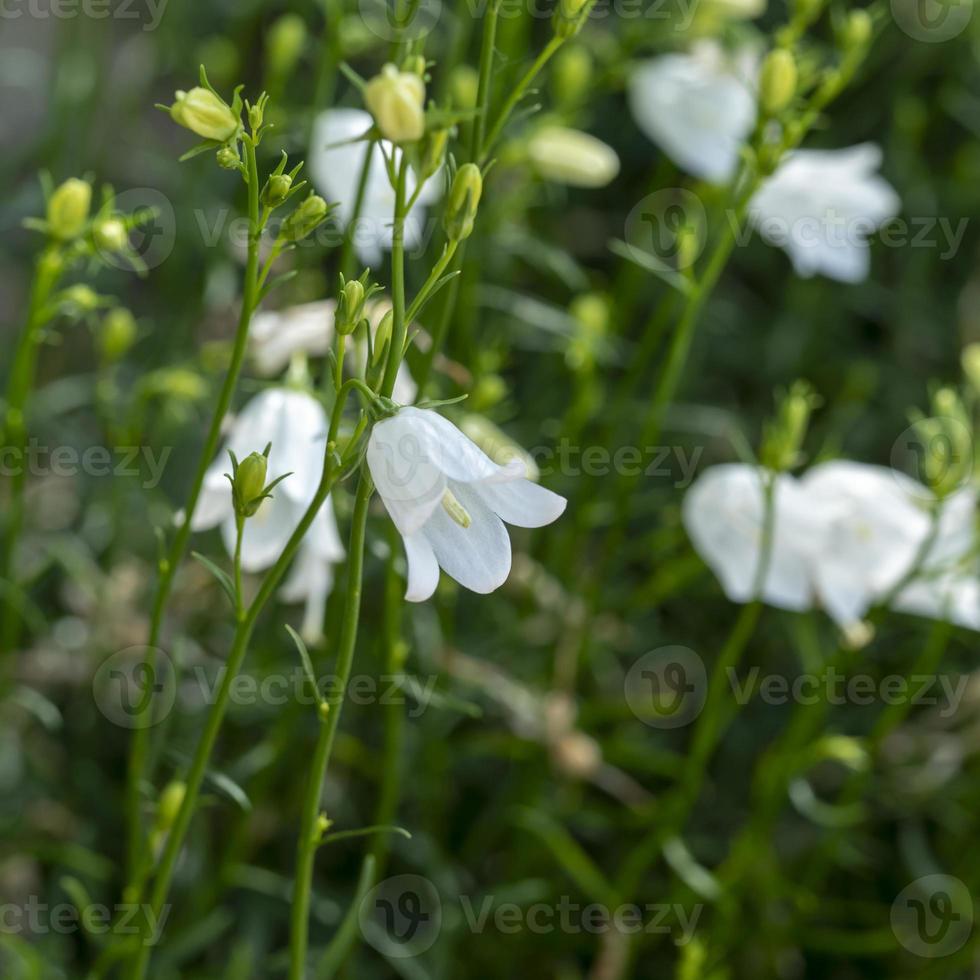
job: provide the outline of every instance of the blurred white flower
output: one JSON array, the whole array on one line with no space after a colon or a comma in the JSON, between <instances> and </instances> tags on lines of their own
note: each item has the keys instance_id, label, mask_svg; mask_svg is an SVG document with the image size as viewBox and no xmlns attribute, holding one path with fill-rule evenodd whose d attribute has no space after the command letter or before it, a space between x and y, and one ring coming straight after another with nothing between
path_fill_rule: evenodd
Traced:
<instances>
[{"instance_id":1,"label":"blurred white flower","mask_svg":"<svg viewBox=\"0 0 980 980\"><path fill-rule=\"evenodd\" d=\"M880 148L873 144L862 144L845 149L825 151L800 150L790 154L754 196L750 205L750 219L765 241L786 250L798 275L808 277L818 273L843 282L859 282L867 277L871 265L867 237L899 212L902 203L892 186L877 173L882 157Z\"/></svg>"},{"instance_id":2,"label":"blurred white flower","mask_svg":"<svg viewBox=\"0 0 980 980\"><path fill-rule=\"evenodd\" d=\"M539 128L532 133L527 142L527 153L532 166L545 179L573 187L598 188L608 185L619 173L620 162L615 150L588 133L561 126L547 125Z\"/></svg>"},{"instance_id":3,"label":"blurred white flower","mask_svg":"<svg viewBox=\"0 0 980 980\"><path fill-rule=\"evenodd\" d=\"M266 481L270 482L287 473L291 474L274 488L273 494L245 524L242 546L242 568L249 573L264 570L276 562L315 494L321 474L328 423L320 403L308 393L286 388L269 388L254 397L234 420L220 454L208 470L191 526L195 532L219 526L229 556L235 553L236 527L230 486L225 476L231 469L229 449L240 459L271 444ZM306 598L308 634L312 640L323 621L318 619L332 578L329 566L345 557L328 497L305 538L295 566L282 594L289 601Z\"/></svg>"},{"instance_id":4,"label":"blurred white flower","mask_svg":"<svg viewBox=\"0 0 980 980\"><path fill-rule=\"evenodd\" d=\"M697 479L684 498L682 513L684 525L697 551L719 579L726 594L733 601L743 603L753 599L762 551L764 514L763 473L759 468L741 463L712 466ZM760 598L772 606L799 611L809 609L814 601L807 560L808 554L815 546L818 532L799 482L787 474L775 476L773 503L774 521L769 564Z\"/></svg>"},{"instance_id":5,"label":"blurred white flower","mask_svg":"<svg viewBox=\"0 0 980 980\"><path fill-rule=\"evenodd\" d=\"M359 180L369 146L367 142L347 142L365 134L373 125L372 115L360 109L333 109L321 113L315 120L308 162L311 177L316 188L329 201L339 202L336 213L345 228L353 218ZM382 259L382 249L390 249L395 195L387 175L381 148L378 144L371 147L372 154L359 221L354 231L353 241L356 252L365 263L377 269ZM438 173L427 181L405 223L405 243L408 250L419 244L423 237L426 205L437 199L441 191L442 179ZM383 140L385 152L398 161L401 151ZM410 170L407 182L408 195L413 194L416 187L414 175Z\"/></svg>"},{"instance_id":6,"label":"blurred white flower","mask_svg":"<svg viewBox=\"0 0 980 980\"><path fill-rule=\"evenodd\" d=\"M527 480L525 467L518 459L504 467L497 465L454 425L433 411L409 407L374 425L368 444L366 462L385 506L404 542L408 563L407 601L422 601L430 597L437 586L440 567L464 587L479 593L490 593L504 583L511 568L511 546L504 522L523 527L539 527L553 522L564 511L566 499Z\"/></svg>"},{"instance_id":7,"label":"blurred white flower","mask_svg":"<svg viewBox=\"0 0 980 980\"><path fill-rule=\"evenodd\" d=\"M288 365L294 354L303 353L313 356L325 356L334 338L334 320L337 301L330 299L295 306L279 311L259 311L253 318L249 333L250 352L256 372L265 378L279 375Z\"/></svg>"},{"instance_id":8,"label":"blurred white flower","mask_svg":"<svg viewBox=\"0 0 980 980\"><path fill-rule=\"evenodd\" d=\"M903 474L885 467L840 460L818 464L799 479L809 509L820 530L809 558L814 586L821 605L844 630L861 621L871 606L887 597L889 592L910 572L929 531L930 519L922 503L930 492Z\"/></svg>"},{"instance_id":9,"label":"blurred white flower","mask_svg":"<svg viewBox=\"0 0 980 980\"><path fill-rule=\"evenodd\" d=\"M923 564L921 572L896 597L893 608L935 619L948 619L954 624L980 631L980 528L977 493L973 487L966 487L950 497L942 506L936 537Z\"/></svg>"},{"instance_id":10,"label":"blurred white flower","mask_svg":"<svg viewBox=\"0 0 980 980\"><path fill-rule=\"evenodd\" d=\"M756 52L747 46L729 57L715 41L703 40L694 45L689 53L666 54L641 63L631 74L628 93L631 111L639 128L677 164L695 176L714 183L725 183L735 175L742 146L755 125L757 112L755 91L758 63Z\"/></svg>"}]
</instances>

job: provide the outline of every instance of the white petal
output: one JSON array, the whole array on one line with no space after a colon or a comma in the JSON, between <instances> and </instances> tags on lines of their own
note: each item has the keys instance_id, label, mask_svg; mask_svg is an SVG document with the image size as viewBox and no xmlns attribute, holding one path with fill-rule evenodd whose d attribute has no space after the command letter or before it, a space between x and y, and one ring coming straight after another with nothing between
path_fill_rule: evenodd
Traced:
<instances>
[{"instance_id":1,"label":"white petal","mask_svg":"<svg viewBox=\"0 0 980 980\"><path fill-rule=\"evenodd\" d=\"M480 499L473 489L463 484L453 486L453 491L471 518L471 525L465 529L452 520L443 507L437 507L421 532L431 546L440 567L462 586L475 592L485 594L493 591L506 581L511 568L511 546L504 524Z\"/></svg>"},{"instance_id":2,"label":"white petal","mask_svg":"<svg viewBox=\"0 0 980 980\"><path fill-rule=\"evenodd\" d=\"M229 517L233 516L234 510L230 483L223 474L218 472L212 466L206 476L194 512L190 529L195 532L206 530L215 527ZM225 472L231 472L230 460Z\"/></svg>"},{"instance_id":3,"label":"white petal","mask_svg":"<svg viewBox=\"0 0 980 980\"><path fill-rule=\"evenodd\" d=\"M251 356L257 373L265 377L277 375L285 369L295 353L305 353L312 356L324 356L332 341L336 302L332 299L304 304L281 311L260 311L254 316L249 333L249 344Z\"/></svg>"},{"instance_id":4,"label":"white petal","mask_svg":"<svg viewBox=\"0 0 980 980\"><path fill-rule=\"evenodd\" d=\"M263 503L255 515L246 521L243 537L242 552L242 568L248 572L261 571L271 566L280 556L297 525L305 507L298 505L282 495L276 495ZM236 535L234 520L230 518L222 526L222 535L229 555L233 555Z\"/></svg>"},{"instance_id":5,"label":"white petal","mask_svg":"<svg viewBox=\"0 0 980 980\"><path fill-rule=\"evenodd\" d=\"M478 482L470 485L474 492L506 523L521 527L533 528L545 526L553 522L564 512L567 503L566 498L522 478L506 482L494 481Z\"/></svg>"},{"instance_id":6,"label":"white petal","mask_svg":"<svg viewBox=\"0 0 980 980\"><path fill-rule=\"evenodd\" d=\"M405 599L412 602L421 602L431 597L437 587L439 576L439 566L434 552L423 531L403 537L408 567L408 578Z\"/></svg>"}]
</instances>

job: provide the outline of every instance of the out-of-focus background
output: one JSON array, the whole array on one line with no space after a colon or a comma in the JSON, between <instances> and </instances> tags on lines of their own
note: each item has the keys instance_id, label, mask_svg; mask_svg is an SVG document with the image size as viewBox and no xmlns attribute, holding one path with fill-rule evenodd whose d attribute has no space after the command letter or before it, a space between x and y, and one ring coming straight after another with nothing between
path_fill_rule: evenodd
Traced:
<instances>
[{"instance_id":1,"label":"out-of-focus background","mask_svg":"<svg viewBox=\"0 0 980 980\"><path fill-rule=\"evenodd\" d=\"M632 446L659 366L657 324L670 316L670 286L610 251L643 199L663 188L688 190L711 211L716 192L680 172L636 127L623 89L635 60L686 46L699 31L766 35L787 19L779 0L750 24L719 28L711 18L681 30L682 8L598 8L575 43L590 68L585 91L570 93L559 66L547 71L532 101L615 148L623 168L604 189L571 189L543 180L520 160L526 118L509 127L466 258L438 387L538 454L542 482L571 500L562 522L533 533L515 532L515 574L492 600L460 590L444 577L436 600L403 612L409 676L401 751L403 798L387 874L424 912L412 956L399 956L366 925L345 973L356 978L620 977L947 978L976 976L977 928L954 947L912 943L892 919L904 887L931 874L952 875L969 896L980 883L980 692L976 632L951 636L940 676L965 685L951 706L938 683L882 747L860 800L846 800L848 743L824 740L868 733L881 707L846 699L829 712L814 759L764 838L738 838L754 812L752 773L794 709L754 699L732 719L685 832L655 861L636 851L659 821L658 801L685 769L689 729L649 723L623 693L631 667L648 652L678 644L713 664L738 613L688 543L679 506L695 472L733 458L732 431L756 445L775 390L805 377L823 398L805 448L810 459L840 455L916 471L902 441L913 407L927 410L930 385L958 380L960 348L980 338L980 16L970 1L894 0L876 12L883 27L859 75L805 144L833 149L873 140L883 148L882 172L904 202L891 241L874 240L870 278L857 286L795 276L786 254L751 235L736 250L704 314L679 400L669 412L662 456L628 493L628 529L612 558L602 556L615 504L608 467L582 464L581 446ZM195 84L200 63L219 92L269 90L275 128L261 147L266 170L282 150L305 157L315 114L331 105L359 105L356 90L331 68L341 57L366 77L383 65L390 44L354 3L0 0L0 351L10 351L24 316L37 237L20 223L45 211L38 171L112 184L121 210L156 207L156 219L133 239L148 275L112 268L99 273L98 292L133 310L140 336L123 363L107 375L96 356L99 313L53 330L43 348L30 428L38 449L21 560L30 584L14 684L0 711L0 976L81 978L98 958L102 937L25 910L79 902L72 880L106 907L119 900L123 789L129 731L93 691L110 658L145 641L156 538L184 496L234 333L245 243L243 183L205 157L178 164L191 141L154 105ZM309 703L264 694L233 703L176 883L155 977L264 979L283 975L298 807L316 721ZM384 554L400 545L380 518L370 526L362 632L355 669L367 692L347 705L323 805L340 829L369 825L377 803L383 693L407 688L383 674ZM178 579L164 646L180 672L159 770L169 776L185 766L232 634L218 588L204 569L189 560ZM829 621L766 609L743 666L790 678L836 644ZM354 898L364 844L359 838L333 844L318 856L311 943L325 946ZM478 5L441 3L426 43L434 94L461 83L453 67L478 61ZM299 273L267 303L280 308L327 297L335 289L340 235L307 242L287 260ZM910 670L930 636L926 621L896 615L852 661L876 678ZM523 9L502 21L496 93L504 94L551 35L550 19ZM300 611L280 604L261 621L246 670L250 677L293 676L297 654L281 628ZM583 922L589 904L639 906L649 928L631 937ZM113 446L112 473L58 466L51 449ZM278 72L269 41L287 13L298 40L296 63ZM418 288L442 245L437 227L409 257L409 289ZM963 896L943 893L930 927L964 930ZM712 875L742 839L738 882ZM597 616L587 614L600 559L604 573ZM334 495L342 531L352 503L344 488ZM266 383L247 370L238 403ZM830 42L830 18L814 29L813 46ZM194 545L220 556L216 534ZM136 463L114 451L132 445Z\"/></svg>"}]
</instances>

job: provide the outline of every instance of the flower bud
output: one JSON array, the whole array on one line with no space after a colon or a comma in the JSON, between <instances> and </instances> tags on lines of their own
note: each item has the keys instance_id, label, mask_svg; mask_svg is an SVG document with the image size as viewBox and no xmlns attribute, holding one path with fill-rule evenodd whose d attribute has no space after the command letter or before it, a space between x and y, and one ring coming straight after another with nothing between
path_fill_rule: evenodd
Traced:
<instances>
[{"instance_id":1,"label":"flower bud","mask_svg":"<svg viewBox=\"0 0 980 980\"><path fill-rule=\"evenodd\" d=\"M225 144L219 148L216 154L216 158L218 165L224 169L233 170L239 168L241 162L237 146L233 144Z\"/></svg>"},{"instance_id":2,"label":"flower bud","mask_svg":"<svg viewBox=\"0 0 980 980\"><path fill-rule=\"evenodd\" d=\"M298 241L308 236L325 220L330 210L323 198L311 193L283 222L279 235L283 241Z\"/></svg>"},{"instance_id":3,"label":"flower bud","mask_svg":"<svg viewBox=\"0 0 980 980\"><path fill-rule=\"evenodd\" d=\"M479 74L471 65L458 65L452 72L449 79L449 89L453 106L457 108L466 110L475 108L477 103L479 86Z\"/></svg>"},{"instance_id":4,"label":"flower bud","mask_svg":"<svg viewBox=\"0 0 980 980\"><path fill-rule=\"evenodd\" d=\"M279 77L289 76L301 55L307 39L306 24L298 14L287 13L279 17L270 27L266 44L267 57L270 74Z\"/></svg>"},{"instance_id":5,"label":"flower bud","mask_svg":"<svg viewBox=\"0 0 980 980\"><path fill-rule=\"evenodd\" d=\"M383 316L374 333L372 356L372 366L378 366L387 355L387 348L391 341L393 326L393 311L389 309Z\"/></svg>"},{"instance_id":6,"label":"flower bud","mask_svg":"<svg viewBox=\"0 0 980 980\"><path fill-rule=\"evenodd\" d=\"M405 59L402 65L402 71L412 73L424 80L426 71L426 61L423 55L412 55Z\"/></svg>"},{"instance_id":7,"label":"flower bud","mask_svg":"<svg viewBox=\"0 0 980 980\"><path fill-rule=\"evenodd\" d=\"M100 299L98 295L92 288L85 284L77 284L65 289L61 296L63 301L76 307L83 312L90 312L98 308Z\"/></svg>"},{"instance_id":8,"label":"flower bud","mask_svg":"<svg viewBox=\"0 0 980 980\"><path fill-rule=\"evenodd\" d=\"M540 128L530 137L527 147L528 156L536 169L545 179L575 187L597 188L608 185L618 174L620 165L618 156L613 149L601 141L584 132L564 127L548 125Z\"/></svg>"},{"instance_id":9,"label":"flower bud","mask_svg":"<svg viewBox=\"0 0 980 980\"><path fill-rule=\"evenodd\" d=\"M178 780L172 780L162 791L159 798L157 808L156 825L158 830L167 831L174 825L186 795L186 784Z\"/></svg>"},{"instance_id":10,"label":"flower bud","mask_svg":"<svg viewBox=\"0 0 980 980\"><path fill-rule=\"evenodd\" d=\"M205 139L225 142L233 137L239 129L240 121L225 102L207 88L195 87L188 92L180 91L175 92L175 101L170 110L171 117L177 123Z\"/></svg>"},{"instance_id":11,"label":"flower bud","mask_svg":"<svg viewBox=\"0 0 980 980\"><path fill-rule=\"evenodd\" d=\"M873 22L871 16L866 10L857 9L850 12L845 22L840 39L841 46L845 49L856 49L864 47L869 43L873 32Z\"/></svg>"},{"instance_id":12,"label":"flower bud","mask_svg":"<svg viewBox=\"0 0 980 980\"><path fill-rule=\"evenodd\" d=\"M423 142L418 171L419 180L424 182L436 173L442 165L445 159L449 131L445 129L438 129L427 133Z\"/></svg>"},{"instance_id":13,"label":"flower bud","mask_svg":"<svg viewBox=\"0 0 980 980\"><path fill-rule=\"evenodd\" d=\"M51 235L59 239L64 240L75 238L83 229L88 218L91 203L92 189L88 182L75 178L71 178L63 183L52 193L47 206L47 220Z\"/></svg>"},{"instance_id":14,"label":"flower bud","mask_svg":"<svg viewBox=\"0 0 980 980\"><path fill-rule=\"evenodd\" d=\"M967 380L976 393L980 393L980 342L974 342L966 346L963 350L961 356L961 363L962 369Z\"/></svg>"},{"instance_id":15,"label":"flower bud","mask_svg":"<svg viewBox=\"0 0 980 980\"><path fill-rule=\"evenodd\" d=\"M456 172L446 205L446 211L442 219L442 225L450 241L461 242L473 233L473 224L483 191L483 176L475 163L465 163Z\"/></svg>"},{"instance_id":16,"label":"flower bud","mask_svg":"<svg viewBox=\"0 0 980 980\"><path fill-rule=\"evenodd\" d=\"M759 87L761 108L768 115L775 115L785 108L791 101L796 93L798 76L796 63L792 52L785 48L778 48L769 52L761 68Z\"/></svg>"},{"instance_id":17,"label":"flower bud","mask_svg":"<svg viewBox=\"0 0 980 980\"><path fill-rule=\"evenodd\" d=\"M380 73L368 82L364 89L364 100L383 137L395 143L407 143L419 140L425 132L424 102L425 98L425 83L415 72L400 71L393 64L386 64Z\"/></svg>"},{"instance_id":18,"label":"flower bud","mask_svg":"<svg viewBox=\"0 0 980 980\"><path fill-rule=\"evenodd\" d=\"M807 382L796 381L778 404L775 419L765 426L761 456L762 465L776 473L790 469L799 464L802 447L807 433L812 412L819 404L819 398Z\"/></svg>"},{"instance_id":19,"label":"flower bud","mask_svg":"<svg viewBox=\"0 0 980 980\"><path fill-rule=\"evenodd\" d=\"M340 293L335 319L335 331L341 335L348 335L354 332L362 318L366 294L365 287L360 280L354 279L344 283Z\"/></svg>"},{"instance_id":20,"label":"flower bud","mask_svg":"<svg viewBox=\"0 0 980 980\"><path fill-rule=\"evenodd\" d=\"M95 243L100 250L112 253L117 253L122 251L127 247L129 240L125 224L119 218L109 218L97 223L93 232Z\"/></svg>"},{"instance_id":21,"label":"flower bud","mask_svg":"<svg viewBox=\"0 0 980 980\"><path fill-rule=\"evenodd\" d=\"M575 44L564 46L555 59L552 74L552 87L556 103L560 106L575 106L581 102L589 90L593 75L593 58L583 45Z\"/></svg>"},{"instance_id":22,"label":"flower bud","mask_svg":"<svg viewBox=\"0 0 980 980\"><path fill-rule=\"evenodd\" d=\"M265 485L268 463L267 457L261 453L253 452L238 464L232 476L233 499L236 512L243 517L250 517L254 515L265 498Z\"/></svg>"},{"instance_id":23,"label":"flower bud","mask_svg":"<svg viewBox=\"0 0 980 980\"><path fill-rule=\"evenodd\" d=\"M103 319L99 333L99 342L102 355L107 362L115 362L124 356L132 346L135 341L137 333L137 324L132 314L127 308L117 307L110 310Z\"/></svg>"},{"instance_id":24,"label":"flower bud","mask_svg":"<svg viewBox=\"0 0 980 980\"><path fill-rule=\"evenodd\" d=\"M293 182L292 176L287 173L271 174L261 192L261 202L267 206L275 207L282 203L287 197Z\"/></svg>"},{"instance_id":25,"label":"flower bud","mask_svg":"<svg viewBox=\"0 0 980 980\"><path fill-rule=\"evenodd\" d=\"M587 18L591 4L590 0L560 0L552 22L554 31L557 37L567 39L578 33Z\"/></svg>"},{"instance_id":26,"label":"flower bud","mask_svg":"<svg viewBox=\"0 0 980 980\"><path fill-rule=\"evenodd\" d=\"M970 477L974 464L972 428L970 417L958 392L949 386L936 390L932 400L932 417L919 417L913 424L921 449L918 458L925 481L938 497L943 498L955 491Z\"/></svg>"}]
</instances>

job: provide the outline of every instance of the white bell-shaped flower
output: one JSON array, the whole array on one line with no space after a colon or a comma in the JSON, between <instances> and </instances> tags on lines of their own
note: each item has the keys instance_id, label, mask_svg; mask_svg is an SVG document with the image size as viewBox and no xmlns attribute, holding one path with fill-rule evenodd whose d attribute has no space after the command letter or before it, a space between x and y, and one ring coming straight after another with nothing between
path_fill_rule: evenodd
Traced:
<instances>
[{"instance_id":1,"label":"white bell-shaped flower","mask_svg":"<svg viewBox=\"0 0 980 980\"><path fill-rule=\"evenodd\" d=\"M716 42L704 40L694 45L689 53L671 53L642 62L632 73L629 83L629 102L632 114L639 128L677 164L693 175L713 183L726 183L734 177L738 166L740 150L755 125L757 112L755 88L758 69L757 54L747 47L729 57Z\"/></svg>"},{"instance_id":2,"label":"white bell-shaped flower","mask_svg":"<svg viewBox=\"0 0 980 980\"><path fill-rule=\"evenodd\" d=\"M363 110L348 108L327 110L319 115L314 124L308 164L312 180L318 191L329 200L338 202L337 215L346 228L353 218L359 182L369 142L347 142L364 135L374 125L371 115ZM371 149L371 158L360 215L353 234L353 244L362 261L376 268L382 260L382 250L391 248L395 195L386 171L381 146L376 143ZM410 250L422 242L425 231L425 207L438 198L443 181L438 173L427 181L405 222L405 246ZM382 140L385 154L399 162L401 150ZM407 180L407 192L410 198L416 188L414 173L410 171Z\"/></svg>"},{"instance_id":3,"label":"white bell-shaped flower","mask_svg":"<svg viewBox=\"0 0 980 980\"><path fill-rule=\"evenodd\" d=\"M228 554L233 556L236 542L236 525L230 486L225 474L231 471L229 449L239 460L271 443L272 447L268 460L267 481L271 482L286 473L291 474L275 487L271 498L264 501L254 516L246 519L242 543L242 569L248 572L262 571L275 563L315 495L322 469L328 424L321 404L308 393L288 388L268 388L254 397L233 421L224 446L206 474L199 501L191 522L192 531L202 531L219 525ZM285 590L287 601L306 597L312 625L316 623L315 599L321 608L331 580L329 565L344 558L331 503L328 497L310 529Z\"/></svg>"},{"instance_id":4,"label":"white bell-shaped flower","mask_svg":"<svg viewBox=\"0 0 980 980\"><path fill-rule=\"evenodd\" d=\"M896 597L893 608L934 619L946 619L957 625L980 631L980 521L976 488L966 487L953 495L942 504L936 536L919 573Z\"/></svg>"},{"instance_id":5,"label":"white bell-shaped flower","mask_svg":"<svg viewBox=\"0 0 980 980\"><path fill-rule=\"evenodd\" d=\"M249 332L249 351L256 373L264 377L276 377L287 367L295 354L302 353L316 357L325 356L333 341L336 309L336 300L329 299L297 305L283 310L261 310L254 315Z\"/></svg>"},{"instance_id":6,"label":"white bell-shaped flower","mask_svg":"<svg viewBox=\"0 0 980 980\"><path fill-rule=\"evenodd\" d=\"M886 467L841 460L819 464L803 475L800 481L808 506L821 528L810 557L811 573L818 598L831 617L844 629L859 623L872 606L886 598L891 590L911 571L929 531L930 520L924 504L930 491L901 473Z\"/></svg>"},{"instance_id":7,"label":"white bell-shaped flower","mask_svg":"<svg viewBox=\"0 0 980 980\"><path fill-rule=\"evenodd\" d=\"M504 522L523 527L540 527L555 521L565 509L566 499L527 480L524 464L518 459L503 467L495 463L452 423L431 410L408 407L373 426L366 453L370 472L384 504L404 542L408 563L407 600L424 601L436 591L440 568L466 588L479 593L490 593L505 582L511 568L511 545Z\"/></svg>"},{"instance_id":8,"label":"white bell-shaped flower","mask_svg":"<svg viewBox=\"0 0 980 980\"><path fill-rule=\"evenodd\" d=\"M893 187L877 173L883 159L880 148L872 144L862 144L845 149L828 151L800 150L790 154L753 197L750 206L750 220L765 241L786 250L798 275L807 278L819 273L836 280L852 283L867 279L870 267L868 236L900 212L901 202Z\"/></svg>"},{"instance_id":9,"label":"white bell-shaped flower","mask_svg":"<svg viewBox=\"0 0 980 980\"><path fill-rule=\"evenodd\" d=\"M759 468L742 464L724 464L707 469L691 487L683 501L682 517L684 525L697 551L718 578L727 596L735 602L743 603L754 600L764 537L764 474ZM801 611L812 607L813 594L808 565L808 555L819 532L798 481L788 475L775 476L773 492L774 521L768 569L759 598L778 608Z\"/></svg>"}]
</instances>

